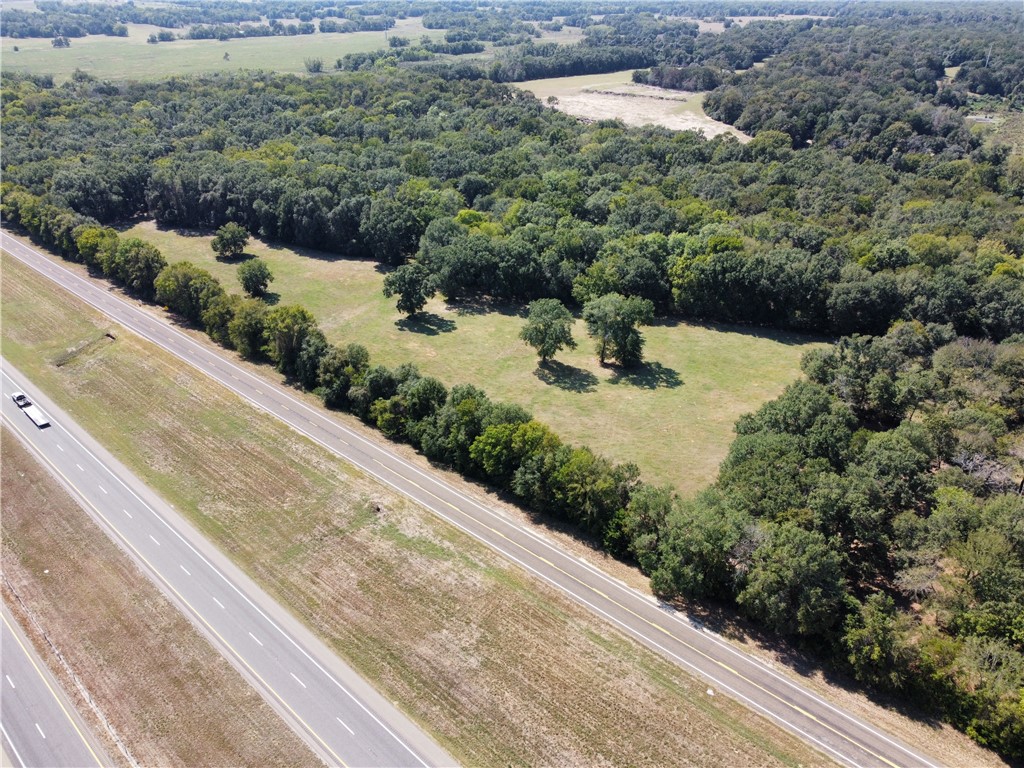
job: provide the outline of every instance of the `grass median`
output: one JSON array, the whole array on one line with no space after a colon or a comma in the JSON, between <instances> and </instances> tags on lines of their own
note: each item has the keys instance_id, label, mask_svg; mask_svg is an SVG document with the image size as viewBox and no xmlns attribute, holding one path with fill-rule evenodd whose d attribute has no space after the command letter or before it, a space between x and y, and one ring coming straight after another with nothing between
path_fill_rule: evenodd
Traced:
<instances>
[{"instance_id":1,"label":"grass median","mask_svg":"<svg viewBox=\"0 0 1024 768\"><path fill-rule=\"evenodd\" d=\"M821 755L724 696L708 696L703 685L509 564L493 552L366 477L168 355L122 331L112 343L85 346L68 361L66 353L109 329L112 324L5 256L3 291L3 353L117 456L186 515L242 567L462 762L471 765L757 765L821 763Z\"/></svg>"}]
</instances>

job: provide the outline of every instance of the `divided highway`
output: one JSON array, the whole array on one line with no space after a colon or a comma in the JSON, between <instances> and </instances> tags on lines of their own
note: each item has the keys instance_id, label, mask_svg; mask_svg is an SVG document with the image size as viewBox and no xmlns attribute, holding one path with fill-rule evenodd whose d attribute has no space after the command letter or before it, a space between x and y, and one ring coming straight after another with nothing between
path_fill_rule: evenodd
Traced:
<instances>
[{"instance_id":1,"label":"divided highway","mask_svg":"<svg viewBox=\"0 0 1024 768\"><path fill-rule=\"evenodd\" d=\"M621 629L628 635L706 681L715 691L732 697L809 743L830 759L847 766L936 767L940 763L850 713L759 660L744 653L676 611L628 587L586 562L565 552L534 531L454 487L439 476L405 460L382 443L370 440L336 420L329 412L310 407L284 387L252 374L232 362L228 353L200 343L120 297L103 284L82 277L24 243L4 233L3 246L12 255L127 328L201 370L255 406L275 416L381 482L397 490L483 542Z\"/></svg>"},{"instance_id":2,"label":"divided highway","mask_svg":"<svg viewBox=\"0 0 1024 768\"><path fill-rule=\"evenodd\" d=\"M2 381L2 421L75 496L84 508L253 685L325 762L331 765L380 767L450 765L455 762L404 716L271 599L126 468L110 456L4 359ZM39 429L10 400L14 391L30 392L50 418L51 426ZM8 722L7 691L4 687L4 725ZM31 760L29 764L49 766L63 763ZM83 766L88 762L76 759L66 764Z\"/></svg>"}]
</instances>

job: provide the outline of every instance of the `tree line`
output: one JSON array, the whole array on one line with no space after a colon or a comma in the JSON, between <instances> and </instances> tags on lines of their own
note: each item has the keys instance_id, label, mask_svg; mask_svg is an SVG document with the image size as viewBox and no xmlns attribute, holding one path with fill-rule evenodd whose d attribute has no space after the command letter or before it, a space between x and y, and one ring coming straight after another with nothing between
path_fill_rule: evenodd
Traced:
<instances>
[{"instance_id":1,"label":"tree line","mask_svg":"<svg viewBox=\"0 0 1024 768\"><path fill-rule=\"evenodd\" d=\"M70 260L82 262L143 300L159 302L249 360L269 362L293 384L318 394L327 407L351 412L393 440L408 442L434 461L509 494L529 510L578 525L616 557L636 561L663 600L712 599L734 603L740 612L768 629L806 643L866 685L911 698L1007 757L1024 757L1024 495L1024 334L993 342L958 336L951 325L896 322L884 335L848 337L803 359L807 380L791 385L779 398L737 421L735 440L713 486L690 500L641 480L637 466L610 462L586 447L569 445L518 405L491 401L483 390L465 384L450 387L406 364L393 369L373 364L361 344L329 344L312 314L300 306L278 306L228 293L212 275L187 261L168 265L156 248L4 182L2 217ZM627 323L624 336L616 336L614 314L649 314L650 307L625 307L623 297L604 293L584 316L599 349L634 350ZM545 358L573 340L565 337L567 313L557 302L535 301L522 335ZM219 231L215 249L228 255L244 247L246 232L235 224Z\"/></svg>"},{"instance_id":2,"label":"tree line","mask_svg":"<svg viewBox=\"0 0 1024 768\"><path fill-rule=\"evenodd\" d=\"M262 237L398 265L416 263L428 273L432 287L450 299L494 296L526 302L545 297L577 304L610 292L650 300L659 313L842 334L883 332L895 319L954 324L958 333L1002 339L1024 328L1021 282L1024 233L1015 203L1024 192L1024 162L1000 148L977 147L968 154L894 152L885 163L820 145L794 152L788 134L765 130L748 144L653 128L629 129L613 121L585 125L545 108L526 94L485 80L452 80L372 64L368 70L312 80L288 76L222 75L123 85L100 83L81 73L57 89L44 79L11 74L4 82L4 178L106 224L147 214L163 225L215 228L233 220Z\"/></svg>"}]
</instances>

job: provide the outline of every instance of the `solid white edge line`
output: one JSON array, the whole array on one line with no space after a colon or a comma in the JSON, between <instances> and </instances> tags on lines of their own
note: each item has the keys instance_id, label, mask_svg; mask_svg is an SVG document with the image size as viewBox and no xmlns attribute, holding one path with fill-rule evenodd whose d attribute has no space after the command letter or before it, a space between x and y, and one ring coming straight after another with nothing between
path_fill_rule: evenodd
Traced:
<instances>
[{"instance_id":1,"label":"solid white edge line","mask_svg":"<svg viewBox=\"0 0 1024 768\"><path fill-rule=\"evenodd\" d=\"M275 386L278 394L298 405L306 411L311 413L319 420L325 421L331 426L354 438L371 450L397 462L421 477L426 478L434 484L477 508L489 516L515 528L537 540L549 550L564 558L566 554L541 538L534 532L520 526L503 515L499 515L457 489L446 485L396 454L389 453L384 447L375 444L355 431L315 410L286 391ZM829 703L813 692L788 679L766 665L761 660L745 654L707 633L702 633L702 636L709 637L716 645L720 645L734 654L753 664L798 692L807 696L841 717L879 738L930 768L941 768L845 711ZM227 365L243 374L246 378L251 379L250 386L262 396L263 394L256 386L257 381L262 386L266 386L266 382L230 361L211 352L177 329L165 324L134 306L123 302L131 313L144 322L152 322L162 330L177 336L201 351L204 356L214 357L216 361ZM34 253L47 264L66 274L91 291L99 291L95 285L34 249L2 233L3 240L10 239L26 250ZM642 595L616 581L588 562L585 566L598 577L630 595L642 597ZM263 411L275 415L245 394L233 388L230 383L215 378L221 384ZM345 456L341 458L374 475L377 479L408 497L407 493L359 464L350 457ZM336 455L336 451L294 424L289 424L292 428L305 435ZM114 319L109 311L85 296L74 294L102 313ZM165 346L159 340L147 336L147 332L128 326L132 330L159 346ZM681 626L697 631L680 618L676 617ZM18 259L40 273L36 265L26 262L24 258ZM443 513L437 510L432 510L453 524L456 524ZM565 594L573 595L559 585L555 585ZM213 363L206 359L205 364L213 367ZM631 629L630 634L640 634ZM8 249L16 258L19 256ZM115 301L124 302L120 299L115 297ZM186 359L178 357L186 362L191 362ZM462 526L457 526L468 533ZM190 364L199 367L195 362ZM489 542L483 542L493 547Z\"/></svg>"},{"instance_id":2,"label":"solid white edge line","mask_svg":"<svg viewBox=\"0 0 1024 768\"><path fill-rule=\"evenodd\" d=\"M28 768L26 763L18 751L16 746L4 727L2 721L0 721L0 731L12 750L14 756L22 768Z\"/></svg>"},{"instance_id":3,"label":"solid white edge line","mask_svg":"<svg viewBox=\"0 0 1024 768\"><path fill-rule=\"evenodd\" d=\"M298 651L354 703L425 768L431 768L421 757L350 690L321 665L293 636L288 633L272 619L239 587L209 561L204 555L158 512L144 500L104 462L103 462L62 425L57 424L59 428L144 507L157 520L230 588L244 600L249 606ZM16 385L13 378L5 371L0 371L1 375ZM150 539L157 540L150 535Z\"/></svg>"}]
</instances>

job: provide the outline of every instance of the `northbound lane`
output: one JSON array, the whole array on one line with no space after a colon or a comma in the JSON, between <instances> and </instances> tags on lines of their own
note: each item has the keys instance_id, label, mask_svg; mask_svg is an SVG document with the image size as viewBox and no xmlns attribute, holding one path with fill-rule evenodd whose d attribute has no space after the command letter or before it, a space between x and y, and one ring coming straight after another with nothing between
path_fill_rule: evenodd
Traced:
<instances>
[{"instance_id":1,"label":"northbound lane","mask_svg":"<svg viewBox=\"0 0 1024 768\"><path fill-rule=\"evenodd\" d=\"M70 492L96 521L233 664L327 764L377 767L450 765L455 762L297 622L122 465L110 456L4 359L2 377L2 417L4 423ZM50 417L51 426L40 430L17 409L10 396L13 391L31 392Z\"/></svg>"},{"instance_id":2,"label":"northbound lane","mask_svg":"<svg viewBox=\"0 0 1024 768\"><path fill-rule=\"evenodd\" d=\"M463 492L440 477L409 462L383 444L365 438L320 409L310 407L284 387L257 376L234 364L225 352L203 344L126 301L101 284L82 277L5 232L3 246L9 253L121 324L199 369L260 409L265 410L385 484L401 492L618 626L621 630L808 742L832 759L849 766L936 767L938 762L850 713L710 633L681 614L622 584L592 565L566 553L535 532Z\"/></svg>"}]
</instances>

